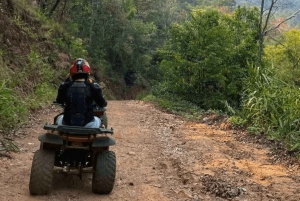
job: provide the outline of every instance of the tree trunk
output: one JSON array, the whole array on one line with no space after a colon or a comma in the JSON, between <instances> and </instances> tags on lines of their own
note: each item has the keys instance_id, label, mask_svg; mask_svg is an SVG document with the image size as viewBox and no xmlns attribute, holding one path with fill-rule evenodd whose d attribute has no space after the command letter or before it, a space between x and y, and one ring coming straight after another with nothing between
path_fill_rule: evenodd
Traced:
<instances>
[{"instance_id":1,"label":"tree trunk","mask_svg":"<svg viewBox=\"0 0 300 201\"><path fill-rule=\"evenodd\" d=\"M67 2L67 0L65 0L64 3L61 13L59 22L60 21L61 22L63 18L66 8Z\"/></svg>"},{"instance_id":2,"label":"tree trunk","mask_svg":"<svg viewBox=\"0 0 300 201\"><path fill-rule=\"evenodd\" d=\"M263 14L264 10L263 12L264 6L264 0L262 0L261 3L260 15L258 31L259 48L258 51L257 66L260 67L261 65L262 56L263 46L263 41L264 37L262 28Z\"/></svg>"},{"instance_id":3,"label":"tree trunk","mask_svg":"<svg viewBox=\"0 0 300 201\"><path fill-rule=\"evenodd\" d=\"M14 12L14 6L12 0L7 0L7 7L9 11L10 14L13 14Z\"/></svg>"},{"instance_id":4,"label":"tree trunk","mask_svg":"<svg viewBox=\"0 0 300 201\"><path fill-rule=\"evenodd\" d=\"M38 0L39 7L43 10L45 10L46 6L46 0Z\"/></svg>"},{"instance_id":5,"label":"tree trunk","mask_svg":"<svg viewBox=\"0 0 300 201\"><path fill-rule=\"evenodd\" d=\"M51 17L53 13L56 9L58 5L60 2L60 0L56 0L56 2L52 8L49 14L49 17Z\"/></svg>"}]
</instances>

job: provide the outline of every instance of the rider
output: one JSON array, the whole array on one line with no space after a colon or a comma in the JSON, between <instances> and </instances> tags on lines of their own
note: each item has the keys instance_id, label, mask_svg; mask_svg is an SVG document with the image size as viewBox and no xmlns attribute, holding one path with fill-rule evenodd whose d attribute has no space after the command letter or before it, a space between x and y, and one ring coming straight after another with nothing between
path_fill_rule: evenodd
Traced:
<instances>
[{"instance_id":1,"label":"rider","mask_svg":"<svg viewBox=\"0 0 300 201\"><path fill-rule=\"evenodd\" d=\"M56 123L59 125L82 126L92 128L99 128L101 124L101 121L98 117L94 116L93 109L93 101L100 107L107 107L107 102L103 96L102 91L99 85L95 82L90 82L88 78L91 70L89 65L87 61L83 59L79 58L72 63L70 70L70 77L73 78L69 81L66 81L61 84L58 90L58 94L56 100L59 103L65 105L64 111L63 115L58 116Z\"/></svg>"}]
</instances>

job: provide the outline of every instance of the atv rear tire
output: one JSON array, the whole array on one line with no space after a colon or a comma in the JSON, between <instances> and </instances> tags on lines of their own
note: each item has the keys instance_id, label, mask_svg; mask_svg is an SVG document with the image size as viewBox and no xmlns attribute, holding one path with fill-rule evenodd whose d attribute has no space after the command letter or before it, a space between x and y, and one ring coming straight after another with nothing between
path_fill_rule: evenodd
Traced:
<instances>
[{"instance_id":1,"label":"atv rear tire","mask_svg":"<svg viewBox=\"0 0 300 201\"><path fill-rule=\"evenodd\" d=\"M95 165L95 170L93 174L92 183L92 189L93 193L100 194L109 194L113 189L115 180L116 172L116 160L115 153L112 151L102 151L97 155Z\"/></svg>"},{"instance_id":2,"label":"atv rear tire","mask_svg":"<svg viewBox=\"0 0 300 201\"><path fill-rule=\"evenodd\" d=\"M31 195L44 195L49 193L51 189L52 185L53 176L54 172L55 152L53 151L45 150L41 149L36 151L33 158L30 177L29 190Z\"/></svg>"}]
</instances>

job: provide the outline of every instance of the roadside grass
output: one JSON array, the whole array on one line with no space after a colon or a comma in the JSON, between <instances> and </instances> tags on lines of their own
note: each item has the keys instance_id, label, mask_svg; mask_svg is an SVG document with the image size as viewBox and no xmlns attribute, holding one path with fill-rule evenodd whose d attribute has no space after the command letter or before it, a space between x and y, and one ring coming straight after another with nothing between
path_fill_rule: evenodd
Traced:
<instances>
[{"instance_id":1,"label":"roadside grass","mask_svg":"<svg viewBox=\"0 0 300 201\"><path fill-rule=\"evenodd\" d=\"M198 106L190 102L177 98L171 97L173 98L162 97L158 97L151 94L145 96L142 100L155 103L156 105L169 112L175 114L179 115L183 117L188 120L198 121L202 119L206 112Z\"/></svg>"},{"instance_id":2,"label":"roadside grass","mask_svg":"<svg viewBox=\"0 0 300 201\"><path fill-rule=\"evenodd\" d=\"M242 107L238 109L227 107L225 103L224 112L216 111L206 111L194 104L173 95L169 95L158 90L152 95L144 96L143 100L155 102L159 106L167 110L168 111L182 116L189 120L200 120L207 114L228 114L228 120L234 129L246 129L250 134L259 135L264 135L271 141L284 144L287 151L299 152L300 148L300 103L299 99L300 95L300 91L297 86L287 83L277 78L274 74L272 70L267 68L262 70L251 66L249 68L249 77L244 80L244 85L245 89L242 95Z\"/></svg>"},{"instance_id":3,"label":"roadside grass","mask_svg":"<svg viewBox=\"0 0 300 201\"><path fill-rule=\"evenodd\" d=\"M44 63L41 56L35 51L31 51L30 55L28 55L28 62L24 68L26 70L16 70L14 73L10 70L8 65L2 60L4 60L0 55L0 70L5 73L0 75L0 130L7 134L14 132L27 122L29 116L29 112L41 108L50 103L54 99L56 92L55 85L48 84L55 81L53 69L48 64Z\"/></svg>"}]
</instances>

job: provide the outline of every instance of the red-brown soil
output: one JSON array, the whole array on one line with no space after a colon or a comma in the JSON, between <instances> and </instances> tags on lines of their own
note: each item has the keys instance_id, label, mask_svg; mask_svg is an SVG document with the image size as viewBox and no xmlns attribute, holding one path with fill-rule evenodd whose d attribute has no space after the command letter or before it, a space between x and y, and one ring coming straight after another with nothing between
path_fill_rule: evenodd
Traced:
<instances>
[{"instance_id":1,"label":"red-brown soil","mask_svg":"<svg viewBox=\"0 0 300 201\"><path fill-rule=\"evenodd\" d=\"M109 126L114 128L114 137L117 143L110 148L116 153L117 161L117 175L114 189L110 195L97 195L92 193L91 186L91 175L85 175L82 181L76 176L65 177L61 175L55 175L52 192L45 196L31 196L28 189L32 158L34 153L39 147L38 135L44 132L42 128L45 122L52 122L53 117L58 113L60 109L50 107L33 116L31 122L25 127L20 130L13 136L14 142L20 149L21 153L9 153L0 155L0 201L29 201L33 200L44 201L79 201L83 200L88 201L99 200L106 201L110 200L121 201L179 201L188 200L195 201L199 200L212 201L234 200L251 201L293 201L300 200L300 173L298 161L294 158L274 155L273 150L266 145L259 143L252 137L245 133L239 131L222 129L218 126L189 122L175 115L161 111L151 104L140 101L109 101L107 113L109 121Z\"/></svg>"}]
</instances>

